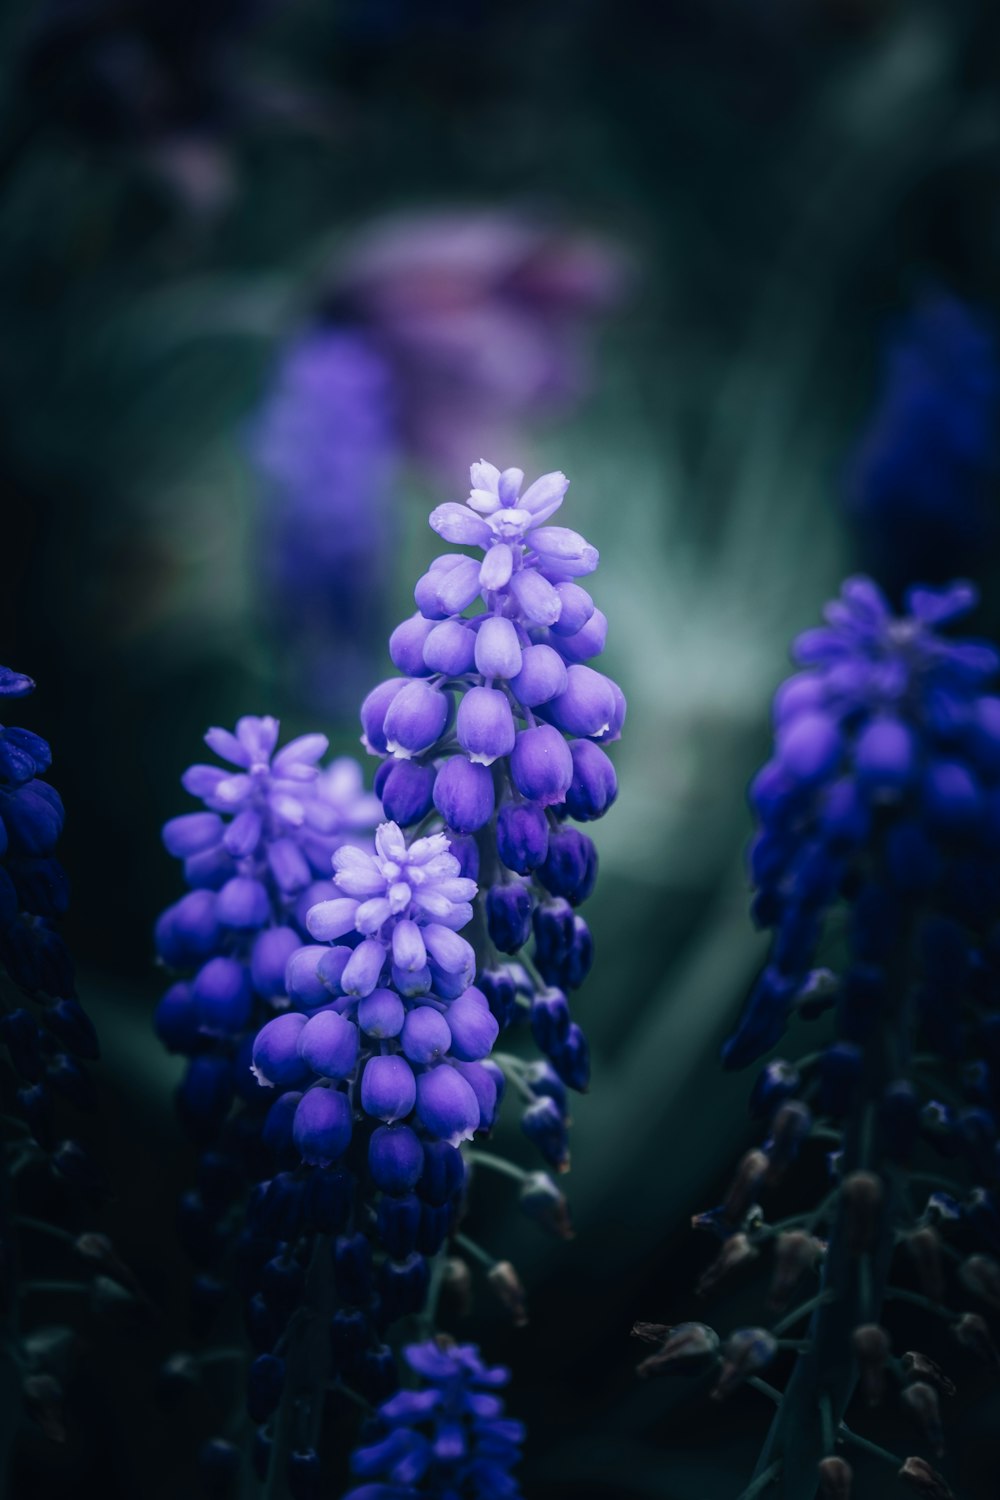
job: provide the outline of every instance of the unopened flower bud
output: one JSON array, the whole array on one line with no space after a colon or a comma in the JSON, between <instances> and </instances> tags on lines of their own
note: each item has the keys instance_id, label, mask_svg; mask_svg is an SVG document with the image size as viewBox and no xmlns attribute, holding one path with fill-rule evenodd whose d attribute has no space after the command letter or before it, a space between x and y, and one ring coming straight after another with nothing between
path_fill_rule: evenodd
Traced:
<instances>
[{"instance_id":1,"label":"unopened flower bud","mask_svg":"<svg viewBox=\"0 0 1000 1500\"><path fill-rule=\"evenodd\" d=\"M859 1364L862 1389L870 1406L876 1406L881 1400L884 1393L886 1368L891 1348L889 1336L881 1326L874 1324L867 1324L856 1327L851 1336L852 1347Z\"/></svg>"},{"instance_id":2,"label":"unopened flower bud","mask_svg":"<svg viewBox=\"0 0 1000 1500\"><path fill-rule=\"evenodd\" d=\"M956 1393L956 1388L953 1382L936 1363L927 1356L917 1351L908 1351L901 1357L901 1370L906 1382L925 1381L936 1388L942 1394L953 1397Z\"/></svg>"},{"instance_id":3,"label":"unopened flower bud","mask_svg":"<svg viewBox=\"0 0 1000 1500\"><path fill-rule=\"evenodd\" d=\"M747 1152L742 1159L722 1203L723 1217L732 1225L740 1224L747 1210L754 1201L757 1189L764 1179L769 1166L769 1159L762 1150L756 1149Z\"/></svg>"},{"instance_id":4,"label":"unopened flower bud","mask_svg":"<svg viewBox=\"0 0 1000 1500\"><path fill-rule=\"evenodd\" d=\"M918 1381L904 1388L901 1397L901 1403L908 1412L918 1423L928 1444L936 1455L940 1456L944 1451L944 1439L938 1394L934 1387L925 1381Z\"/></svg>"},{"instance_id":5,"label":"unopened flower bud","mask_svg":"<svg viewBox=\"0 0 1000 1500\"><path fill-rule=\"evenodd\" d=\"M703 1296L722 1279L737 1267L756 1257L759 1253L744 1233L737 1233L726 1240L719 1253L702 1274L696 1286L696 1295Z\"/></svg>"},{"instance_id":6,"label":"unopened flower bud","mask_svg":"<svg viewBox=\"0 0 1000 1500\"><path fill-rule=\"evenodd\" d=\"M1000 1369L1000 1355L993 1341L988 1327L985 1321L980 1315L972 1313L964 1313L951 1328L954 1336L963 1347L967 1348L986 1364L994 1369Z\"/></svg>"},{"instance_id":7,"label":"unopened flower bud","mask_svg":"<svg viewBox=\"0 0 1000 1500\"><path fill-rule=\"evenodd\" d=\"M511 1315L515 1327L527 1326L528 1320L525 1289L513 1264L508 1261L498 1261L492 1266L487 1275L487 1279L494 1294Z\"/></svg>"},{"instance_id":8,"label":"unopened flower bud","mask_svg":"<svg viewBox=\"0 0 1000 1500\"><path fill-rule=\"evenodd\" d=\"M820 1500L850 1500L853 1480L853 1471L850 1465L839 1455L830 1455L821 1460L818 1466L819 1494Z\"/></svg>"},{"instance_id":9,"label":"unopened flower bud","mask_svg":"<svg viewBox=\"0 0 1000 1500\"><path fill-rule=\"evenodd\" d=\"M942 1476L920 1457L910 1456L898 1472L898 1478L904 1482L924 1500L955 1500L954 1494Z\"/></svg>"},{"instance_id":10,"label":"unopened flower bud","mask_svg":"<svg viewBox=\"0 0 1000 1500\"><path fill-rule=\"evenodd\" d=\"M659 1348L638 1366L637 1373L643 1379L662 1374L697 1376L714 1366L718 1359L720 1343L718 1336L712 1328L700 1323L684 1323L674 1326L637 1322L632 1328L632 1335L649 1343L658 1344Z\"/></svg>"},{"instance_id":11,"label":"unopened flower bud","mask_svg":"<svg viewBox=\"0 0 1000 1500\"><path fill-rule=\"evenodd\" d=\"M520 1207L524 1213L561 1239L572 1239L575 1233L570 1217L568 1201L549 1175L543 1172L529 1173L524 1181L519 1194Z\"/></svg>"},{"instance_id":12,"label":"unopened flower bud","mask_svg":"<svg viewBox=\"0 0 1000 1500\"><path fill-rule=\"evenodd\" d=\"M914 1263L922 1292L933 1301L941 1301L945 1291L943 1256L940 1234L932 1225L924 1225L905 1237L904 1243Z\"/></svg>"},{"instance_id":13,"label":"unopened flower bud","mask_svg":"<svg viewBox=\"0 0 1000 1500\"><path fill-rule=\"evenodd\" d=\"M824 1252L822 1241L802 1230L779 1233L775 1241L774 1267L767 1303L769 1309L775 1312L782 1312L789 1304L793 1294L803 1275L817 1266Z\"/></svg>"},{"instance_id":14,"label":"unopened flower bud","mask_svg":"<svg viewBox=\"0 0 1000 1500\"><path fill-rule=\"evenodd\" d=\"M777 1341L768 1330L761 1328L750 1328L735 1331L727 1340L722 1353L722 1363L718 1379L711 1393L713 1399L722 1400L749 1376L754 1375L769 1364L777 1351Z\"/></svg>"},{"instance_id":15,"label":"unopened flower bud","mask_svg":"<svg viewBox=\"0 0 1000 1500\"><path fill-rule=\"evenodd\" d=\"M959 1276L964 1286L994 1309L1000 1310L1000 1264L992 1257L980 1253L967 1258L962 1264L959 1270Z\"/></svg>"},{"instance_id":16,"label":"unopened flower bud","mask_svg":"<svg viewBox=\"0 0 1000 1500\"><path fill-rule=\"evenodd\" d=\"M457 1257L447 1257L444 1263L442 1278L442 1292L449 1299L457 1315L461 1317L468 1316L472 1308L472 1274L466 1262Z\"/></svg>"},{"instance_id":17,"label":"unopened flower bud","mask_svg":"<svg viewBox=\"0 0 1000 1500\"><path fill-rule=\"evenodd\" d=\"M879 1177L868 1171L861 1170L850 1173L844 1180L841 1189L844 1208L846 1241L848 1252L852 1255L860 1255L872 1249L881 1217L883 1198L883 1186Z\"/></svg>"}]
</instances>

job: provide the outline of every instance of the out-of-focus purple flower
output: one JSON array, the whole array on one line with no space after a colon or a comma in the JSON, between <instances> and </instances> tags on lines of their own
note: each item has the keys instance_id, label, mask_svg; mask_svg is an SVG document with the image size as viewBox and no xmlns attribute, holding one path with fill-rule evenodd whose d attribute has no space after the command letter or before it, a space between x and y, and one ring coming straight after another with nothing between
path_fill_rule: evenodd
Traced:
<instances>
[{"instance_id":1,"label":"out-of-focus purple flower","mask_svg":"<svg viewBox=\"0 0 1000 1500\"><path fill-rule=\"evenodd\" d=\"M621 298L627 273L621 254L596 238L546 225L514 212L450 212L396 215L367 227L344 256L333 278L333 297L370 330L394 365L406 446L452 484L471 451L503 451L520 442L525 421L563 408L582 397L590 381L586 345L590 323Z\"/></svg>"},{"instance_id":2,"label":"out-of-focus purple flower","mask_svg":"<svg viewBox=\"0 0 1000 1500\"><path fill-rule=\"evenodd\" d=\"M850 462L844 484L844 502L859 531L869 565L880 582L897 596L915 579L939 583L955 576L979 575L1000 534L1000 356L996 330L984 313L948 293L938 293L921 304L902 321L885 351L882 388L876 408Z\"/></svg>"},{"instance_id":3,"label":"out-of-focus purple flower","mask_svg":"<svg viewBox=\"0 0 1000 1500\"><path fill-rule=\"evenodd\" d=\"M504 1416L503 1403L495 1393L510 1381L506 1368L484 1366L475 1347L438 1340L406 1346L404 1359L421 1381L420 1389L399 1392L381 1405L371 1423L366 1426L351 1461L352 1472L363 1484L350 1490L344 1500L416 1500L423 1495L441 1500L460 1495L473 1500L519 1500L521 1489L511 1470L519 1462L524 1426Z\"/></svg>"},{"instance_id":4,"label":"out-of-focus purple flower","mask_svg":"<svg viewBox=\"0 0 1000 1500\"><path fill-rule=\"evenodd\" d=\"M397 458L392 376L382 356L363 333L320 327L296 340L284 350L252 436L251 453L263 483L257 547L267 604L280 641L286 645L300 690L319 708L353 706L368 676L375 642L384 634L384 600L394 527L392 507Z\"/></svg>"}]
</instances>

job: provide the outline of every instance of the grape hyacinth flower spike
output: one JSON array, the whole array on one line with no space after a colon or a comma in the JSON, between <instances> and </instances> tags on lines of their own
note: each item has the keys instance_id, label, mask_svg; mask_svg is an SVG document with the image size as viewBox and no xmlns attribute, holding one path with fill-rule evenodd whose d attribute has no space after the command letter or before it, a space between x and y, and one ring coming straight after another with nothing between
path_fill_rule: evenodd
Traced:
<instances>
[{"instance_id":1,"label":"grape hyacinth flower spike","mask_svg":"<svg viewBox=\"0 0 1000 1500\"><path fill-rule=\"evenodd\" d=\"M763 1324L712 1341L716 1399L776 1363L782 1347L795 1350L782 1390L767 1389L778 1406L747 1494L803 1500L851 1493L850 1458L880 1451L920 1493L948 1496L948 1482L922 1458L897 1459L854 1433L844 1422L858 1395L870 1406L892 1398L939 1464L945 1451L937 1394L953 1389L948 1375L918 1349L923 1331L944 1320L954 1336L953 1350L993 1354L984 1314L1000 1305L1000 1212L997 1147L1000 971L996 947L1000 902L1000 697L990 690L1000 655L989 643L953 637L949 628L977 602L972 587L911 588L898 618L870 579L853 578L826 611L826 625L800 635L793 652L800 670L780 687L774 701L774 754L750 787L759 829L750 851L754 919L772 933L770 958L723 1053L728 1068L763 1060L794 1024L821 1025L822 1037L799 1061L767 1060L749 1099L766 1139L744 1157L722 1204L695 1219L718 1243L699 1290L764 1258L772 1267ZM799 1179L817 1174L816 1206L772 1226L765 1217L768 1194L793 1165ZM670 1370L678 1332L667 1328L659 1369ZM900 1361L891 1352L899 1337L911 1345Z\"/></svg>"},{"instance_id":2,"label":"grape hyacinth flower spike","mask_svg":"<svg viewBox=\"0 0 1000 1500\"><path fill-rule=\"evenodd\" d=\"M51 1288L89 1294L98 1310L110 1297L130 1298L135 1285L106 1236L90 1228L80 1233L80 1215L88 1216L107 1190L102 1171L76 1140L63 1138L65 1107L86 1113L96 1108L96 1090L85 1065L99 1057L98 1035L77 996L72 959L57 926L68 905L69 883L55 851L65 821L62 800L46 778L52 759L49 743L29 729L0 724L0 1037L13 1078L5 1073L2 1110L5 1136L16 1127L0 1153L0 1241L3 1247L0 1322L0 1374L5 1394L0 1415L0 1490L12 1480L6 1468L17 1428L29 1414L52 1441L62 1441L66 1434L63 1348L71 1341L71 1329L53 1320L65 1316L66 1297L56 1297L57 1311L44 1322L45 1294ZM70 1276L60 1284L20 1276L39 1260L40 1248L59 1244L70 1263ZM0 666L0 704L5 708L33 692L35 684L25 675ZM46 1173L61 1191L54 1205L38 1185ZM91 1282L72 1274L86 1266Z\"/></svg>"}]
</instances>

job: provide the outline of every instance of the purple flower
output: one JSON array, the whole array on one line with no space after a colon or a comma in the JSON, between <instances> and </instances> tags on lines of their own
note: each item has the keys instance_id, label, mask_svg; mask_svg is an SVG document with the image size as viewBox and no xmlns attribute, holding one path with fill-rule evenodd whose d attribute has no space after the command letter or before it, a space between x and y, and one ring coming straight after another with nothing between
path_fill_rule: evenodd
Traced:
<instances>
[{"instance_id":1,"label":"purple flower","mask_svg":"<svg viewBox=\"0 0 1000 1500\"><path fill-rule=\"evenodd\" d=\"M400 1392L381 1405L351 1459L352 1472L363 1484L349 1491L344 1500L379 1500L383 1497L444 1497L461 1494L472 1500L519 1500L521 1490L511 1471L519 1460L525 1430L521 1424L504 1416L503 1403L495 1393L510 1380L505 1368L484 1366L475 1346L429 1341L405 1347L406 1362L421 1381L420 1389Z\"/></svg>"}]
</instances>

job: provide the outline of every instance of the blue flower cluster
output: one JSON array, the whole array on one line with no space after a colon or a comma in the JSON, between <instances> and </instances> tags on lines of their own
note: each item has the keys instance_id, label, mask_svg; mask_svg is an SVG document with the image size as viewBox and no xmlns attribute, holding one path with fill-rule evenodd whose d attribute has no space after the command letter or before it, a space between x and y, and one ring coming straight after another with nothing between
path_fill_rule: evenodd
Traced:
<instances>
[{"instance_id":1,"label":"blue flower cluster","mask_svg":"<svg viewBox=\"0 0 1000 1500\"><path fill-rule=\"evenodd\" d=\"M422 1382L421 1389L401 1391L382 1404L352 1457L352 1470L363 1483L349 1491L344 1500L449 1500L460 1496L467 1500L519 1500L521 1489L511 1470L518 1461L525 1432L521 1423L505 1417L503 1403L495 1393L509 1382L509 1372L505 1368L484 1366L474 1345L452 1345L444 1339L406 1346L403 1356Z\"/></svg>"},{"instance_id":2,"label":"blue flower cluster","mask_svg":"<svg viewBox=\"0 0 1000 1500\"><path fill-rule=\"evenodd\" d=\"M154 934L161 962L178 975L158 1004L154 1024L165 1047L190 1059L177 1095L180 1117L202 1149L198 1188L185 1195L179 1212L182 1237L202 1273L195 1285L196 1310L210 1312L225 1289L207 1273L220 1261L232 1237L222 1230L247 1182L270 1177L286 1137L269 1118L251 1069L254 1038L267 1020L287 1010L286 965L308 937L305 919L310 906L335 892L329 877L332 854L346 841L367 841L379 810L376 799L363 791L359 766L347 758L320 765L328 745L324 735L306 735L278 749L279 724L272 718L244 717L233 732L210 729L205 742L227 765L194 765L184 774L183 785L205 808L169 820L162 833L167 850L182 861L189 891L161 915Z\"/></svg>"},{"instance_id":3,"label":"blue flower cluster","mask_svg":"<svg viewBox=\"0 0 1000 1500\"><path fill-rule=\"evenodd\" d=\"M38 1145L47 1151L54 1148L56 1098L62 1097L83 1110L94 1108L93 1085L81 1064L98 1057L97 1034L76 995L72 960L56 925L68 905L68 879L54 852L63 827L64 809L58 793L44 778L52 762L47 741L25 728L2 725L0 729L0 976L5 980L0 1035L20 1084L13 1103ZM53 1162L65 1176L91 1176L80 1147L67 1142L54 1150ZM34 691L32 679L0 666L0 700L17 700Z\"/></svg>"},{"instance_id":4,"label":"blue flower cluster","mask_svg":"<svg viewBox=\"0 0 1000 1500\"><path fill-rule=\"evenodd\" d=\"M969 585L909 590L906 616L896 617L873 582L856 577L826 611L828 625L801 634L792 653L803 670L784 683L774 700L775 753L752 784L750 799L761 825L750 852L755 920L775 932L771 957L724 1052L727 1066L742 1067L774 1046L795 1008L807 1015L835 1002L839 1034L848 1045L862 1044L878 1022L893 955L905 935L905 913L916 904L934 907L941 919L923 930L925 977L918 1003L925 1030L935 1046L953 1056L958 1046L959 1009L952 1001L967 969L959 927L989 925L1000 906L996 853L1000 836L1000 699L985 690L1000 658L992 645L948 638L940 628L970 610L976 597ZM842 978L831 987L813 969L825 915L843 897L851 903L851 957Z\"/></svg>"},{"instance_id":5,"label":"blue flower cluster","mask_svg":"<svg viewBox=\"0 0 1000 1500\"><path fill-rule=\"evenodd\" d=\"M792 1013L809 1020L828 1012L834 1036L797 1063L772 1058L756 1078L749 1107L768 1133L762 1147L747 1151L721 1204L693 1221L722 1243L700 1281L700 1292L766 1253L772 1258L767 1310L775 1325L741 1329L723 1341L701 1324L635 1330L660 1346L641 1373L713 1367L718 1399L774 1361L782 1334L807 1319L757 1472L777 1479L780 1494L848 1492L851 1466L832 1450L834 1435L858 1382L871 1406L881 1400L892 1377L903 1411L921 1427L934 1452L944 1451L938 1394L954 1388L935 1364L916 1351L894 1360L881 1316L884 1299L897 1294L950 1324L955 1341L995 1365L996 1356L984 1318L962 1306L967 1297L1000 1306L1000 1215L998 1131L1000 1116L1000 928L1000 697L988 690L1000 659L992 645L945 633L977 600L969 584L908 590L905 615L895 616L874 582L854 577L826 611L826 625L799 636L792 653L802 669L779 688L774 701L774 754L752 783L750 798L760 824L750 855L756 920L774 931L770 958L723 1053L730 1068L752 1063L777 1044ZM815 1207L769 1225L761 1203L797 1157L814 1160L818 1142L827 1156ZM929 1494L949 1495L943 1480L921 1460L911 1459L899 1471ZM895 1286L900 1273L921 1288Z\"/></svg>"},{"instance_id":6,"label":"blue flower cluster","mask_svg":"<svg viewBox=\"0 0 1000 1500\"><path fill-rule=\"evenodd\" d=\"M547 524L561 505L569 481L560 473L546 474L523 491L523 471L473 464L468 502L441 505L431 516L431 527L448 542L480 550L481 558L453 552L438 558L415 587L418 612L392 632L391 659L405 676L384 681L369 694L362 707L363 743L384 760L374 782L388 815L405 828L439 816L453 836L468 872L481 880L486 929L478 980L501 1027L526 1011L537 1043L552 1064L524 1125L557 1166L565 1162L565 1112L558 1084L584 1089L590 1072L586 1038L571 1017L565 992L582 984L594 956L589 929L576 909L593 890L598 865L592 840L565 820L591 821L604 815L618 794L614 768L602 746L619 737L626 710L619 686L588 663L604 649L608 621L578 580L596 569L599 554L575 531ZM533 977L522 964L504 965L498 955L517 955L534 936Z\"/></svg>"},{"instance_id":7,"label":"blue flower cluster","mask_svg":"<svg viewBox=\"0 0 1000 1500\"><path fill-rule=\"evenodd\" d=\"M382 608L393 528L390 503L397 456L390 373L372 341L362 333L329 326L304 334L285 350L252 435L252 456L265 484L259 540L260 568L273 623L289 650L299 688L315 706L341 705L353 712L385 625Z\"/></svg>"},{"instance_id":8,"label":"blue flower cluster","mask_svg":"<svg viewBox=\"0 0 1000 1500\"><path fill-rule=\"evenodd\" d=\"M985 316L953 295L937 292L907 316L887 349L881 399L849 465L844 486L845 505L857 526L874 575L896 595L914 578L941 582L953 576L981 572L985 554L997 542L1000 499L1000 356L996 333Z\"/></svg>"}]
</instances>

